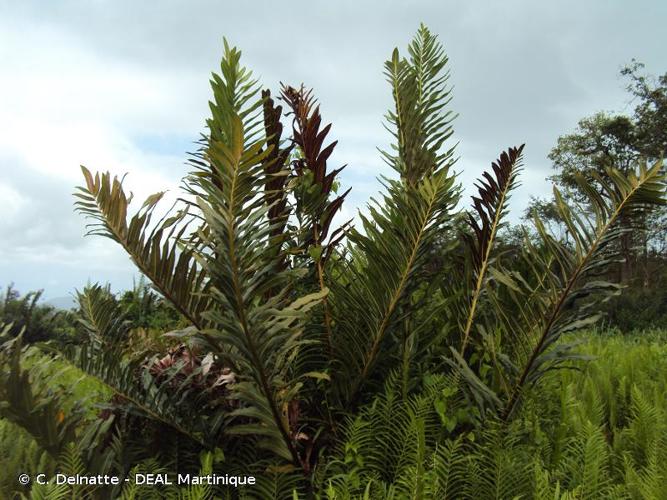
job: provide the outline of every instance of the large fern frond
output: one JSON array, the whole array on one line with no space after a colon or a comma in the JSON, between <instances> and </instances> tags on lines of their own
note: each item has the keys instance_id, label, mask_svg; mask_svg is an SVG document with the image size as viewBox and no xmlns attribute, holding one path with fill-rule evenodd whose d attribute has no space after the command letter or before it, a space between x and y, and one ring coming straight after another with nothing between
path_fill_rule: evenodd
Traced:
<instances>
[{"instance_id":1,"label":"large fern frond","mask_svg":"<svg viewBox=\"0 0 667 500\"><path fill-rule=\"evenodd\" d=\"M328 170L328 160L337 144L337 140L325 145L332 124L322 126L322 118L319 106L311 90L306 90L302 85L299 89L283 86L281 94L283 100L288 104L292 118L292 139L298 155L291 163L294 177L292 181L294 185L293 194L296 202L295 214L300 227L296 234L297 244L289 252L311 257L314 262L317 285L320 291L326 289L329 278L326 274L325 267L335 248L344 236L347 223L331 232L331 226L336 214L340 209L351 188L340 195L336 195L337 177L344 167ZM328 300L324 296L323 303L327 350L330 358L332 352L332 319Z\"/></svg>"},{"instance_id":2,"label":"large fern frond","mask_svg":"<svg viewBox=\"0 0 667 500\"><path fill-rule=\"evenodd\" d=\"M260 436L259 446L298 466L302 466L297 443L302 434L288 418L288 411L301 386L297 374L293 373L291 363L302 345L300 317L326 294L326 290L319 294L298 298L288 295L289 271L276 269L274 253L267 246L278 225L285 222L268 216L272 206L265 203L265 161L268 155L262 123L254 118L263 101L255 82L245 78L249 73L238 64L235 49L231 49L228 56L234 59L224 64L230 66L223 74L223 79L214 79L214 92L217 96L209 126L213 131L202 154L202 163L212 174L206 176L197 171L187 179L199 195L196 200L208 228L198 235L212 251L201 255L199 260L210 279L211 298L216 307L205 314L217 327L206 331L219 350L218 354L226 358L229 347L234 351L233 362L238 380L231 388L233 398L242 403L232 414L235 423L226 431L231 434Z\"/></svg>"},{"instance_id":3,"label":"large fern frond","mask_svg":"<svg viewBox=\"0 0 667 500\"><path fill-rule=\"evenodd\" d=\"M463 310L461 325L461 345L459 351L463 354L466 350L477 315L478 307L488 279L488 270L492 263L497 235L506 214L511 190L515 188L517 183L517 177L521 169L523 145L517 148L509 148L507 152L503 152L498 160L492 164L492 174L485 171L478 185L478 195L473 197L473 205L477 218L469 211L467 223L473 234L463 233L470 259L470 271L466 277L469 289L465 293L466 303Z\"/></svg>"},{"instance_id":4,"label":"large fern frond","mask_svg":"<svg viewBox=\"0 0 667 500\"><path fill-rule=\"evenodd\" d=\"M392 86L397 111L388 114L388 121L394 128L396 155L385 155L387 160L401 175L401 180L385 180L386 191L381 202L370 205L368 215L360 215L364 232L353 230L350 234L352 264L346 269L347 278L344 286L337 286L331 294L337 324L336 349L342 383L338 384L339 397L348 405L355 403L361 389L375 373L378 362L387 362L399 343L392 335L410 296L417 286L437 237L450 221L452 210L459 197L451 174L452 150L442 151L442 145L450 135L450 113L442 111L448 100L445 84L447 75L442 73L446 59L435 37L422 27L410 48L411 60L400 59L397 50L386 65L388 78Z\"/></svg>"},{"instance_id":5,"label":"large fern frond","mask_svg":"<svg viewBox=\"0 0 667 500\"><path fill-rule=\"evenodd\" d=\"M572 357L567 347L554 345L563 334L589 326L600 317L591 310L591 298L603 299L618 291L618 286L600 279L600 275L609 263L619 259L610 243L629 228L619 225L620 218L665 204L665 177L662 173L662 161L650 166L640 165L637 171L625 176L613 168L607 172L609 180L597 179L603 189L601 194L583 178L578 179L592 206L590 215L577 213L565 204L558 190L554 191L560 216L568 228L572 245L554 238L536 216L535 221L541 244L540 249L527 241L523 255L532 274L524 278L516 274L497 274L508 286L518 313L512 318L506 318L507 342L513 360L519 368L503 411L504 418L510 415L525 387L535 382L548 369Z\"/></svg>"},{"instance_id":6,"label":"large fern frond","mask_svg":"<svg viewBox=\"0 0 667 500\"><path fill-rule=\"evenodd\" d=\"M208 297L206 293L207 277L195 261L194 255L199 249L190 242L190 224L192 220L187 208L173 213L169 212L156 223L152 224L156 208L165 193L160 192L148 197L137 213L128 220L128 212L131 199L125 192L121 181L108 172L94 175L86 168L81 167L87 185L78 188L76 210L93 220L87 234L105 236L119 243L125 250L140 270L153 284L158 291L184 316L199 329L205 326L201 314L208 306Z\"/></svg>"}]
</instances>

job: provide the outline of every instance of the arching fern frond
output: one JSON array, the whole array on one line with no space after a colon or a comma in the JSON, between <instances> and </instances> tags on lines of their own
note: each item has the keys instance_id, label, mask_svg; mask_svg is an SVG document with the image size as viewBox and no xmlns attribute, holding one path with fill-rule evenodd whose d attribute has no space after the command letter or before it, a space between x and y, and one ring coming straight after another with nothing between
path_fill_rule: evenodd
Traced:
<instances>
[{"instance_id":1,"label":"arching fern frond","mask_svg":"<svg viewBox=\"0 0 667 500\"><path fill-rule=\"evenodd\" d=\"M67 400L72 397L63 387L49 387L50 378L46 373L50 364L49 358L40 359L39 364L31 369L24 368L21 363L23 354L27 352L22 346L22 336L19 336L0 345L0 363L3 367L0 371L0 416L26 430L44 450L56 457L65 450L69 443L75 440L78 426L83 422L84 411L78 403L72 406Z\"/></svg>"},{"instance_id":2,"label":"arching fern frond","mask_svg":"<svg viewBox=\"0 0 667 500\"><path fill-rule=\"evenodd\" d=\"M188 242L190 219L187 208L173 214L169 212L156 223L152 224L155 209L165 193L160 192L148 197L136 214L127 220L131 196L127 196L120 180L108 172L94 175L85 167L81 167L86 183L86 187L79 187L75 195L79 200L75 205L78 211L94 221L89 226L88 234L108 237L122 246L140 270L169 302L194 325L199 328L205 326L201 314L209 306L206 292L207 276L195 262L194 255L199 250Z\"/></svg>"},{"instance_id":3,"label":"arching fern frond","mask_svg":"<svg viewBox=\"0 0 667 500\"><path fill-rule=\"evenodd\" d=\"M488 278L488 270L492 262L494 245L498 232L502 225L503 218L506 214L511 190L515 188L517 183L517 177L521 169L523 145L516 148L509 148L507 152L503 152L498 160L492 164L492 174L484 171L483 178L478 181L478 195L473 197L473 205L476 216L469 212L467 223L473 234L464 233L464 239L466 243L471 262L470 275L466 281L471 281L465 296L467 300L461 325L462 337L460 349L461 354L465 352L475 321L479 303Z\"/></svg>"},{"instance_id":4,"label":"arching fern frond","mask_svg":"<svg viewBox=\"0 0 667 500\"><path fill-rule=\"evenodd\" d=\"M583 177L578 180L590 199L592 215L579 214L566 205L558 191L554 190L560 216L568 228L572 242L571 246L551 235L536 216L535 221L541 244L539 249L526 240L523 255L533 275L523 278L516 274L504 276L513 297L514 305L520 313L511 318L506 318L508 336L506 341L511 350L513 362L519 367L502 414L506 419L511 414L524 388L538 380L545 371L573 357L566 346L554 346L564 333L580 329L593 323L599 316L590 309L590 298L602 299L618 292L618 286L600 279L600 275L607 265L618 258L610 244L628 228L619 224L620 219L626 215L648 210L653 206L666 204L665 193L665 176L662 172L662 162L657 162L651 168L641 164L637 171L626 176L613 169L608 170L609 181L598 180L604 189L600 195Z\"/></svg>"}]
</instances>

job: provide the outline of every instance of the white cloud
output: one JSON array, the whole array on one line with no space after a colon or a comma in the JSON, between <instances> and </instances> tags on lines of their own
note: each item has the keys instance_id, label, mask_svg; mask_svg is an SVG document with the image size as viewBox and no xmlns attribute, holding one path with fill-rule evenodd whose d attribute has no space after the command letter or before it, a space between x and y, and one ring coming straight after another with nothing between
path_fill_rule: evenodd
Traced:
<instances>
[{"instance_id":1,"label":"white cloud","mask_svg":"<svg viewBox=\"0 0 667 500\"><path fill-rule=\"evenodd\" d=\"M27 199L11 186L0 183L0 198L3 202L4 207L4 218L12 218L16 216L27 203Z\"/></svg>"},{"instance_id":2,"label":"white cloud","mask_svg":"<svg viewBox=\"0 0 667 500\"><path fill-rule=\"evenodd\" d=\"M523 186L512 202L519 212L531 194L546 193L547 153L557 136L574 127L577 119L600 109L617 109L625 104L622 86L614 77L619 66L633 57L646 61L651 71L663 72L664 56L653 34L661 31L665 7L661 2L615 5L604 2L563 2L546 6L525 1L473 4L469 2L296 2L283 10L268 0L227 5L216 0L164 1L158 9L151 2L64 0L60 2L22 1L3 5L0 28L0 198L5 206L0 223L0 284L13 280L23 289L47 286L47 295L62 295L89 278L129 284L134 271L124 254L108 240L83 238L83 219L72 212L72 189L81 182L79 165L120 174L130 172L125 184L140 199L157 190L175 189L185 170L183 148L202 131L209 95L207 76L217 66L223 34L243 49L245 60L275 93L278 81L312 84L321 100L325 120L335 122L331 137L341 140L332 164L348 164L342 183L354 186L341 219L353 216L380 187L374 176L390 172L374 148L389 141L380 123L391 98L382 75L382 64L396 44L403 47L422 19L440 36L450 56L454 93L453 109L461 114L455 123L461 179L468 186L505 147L527 141Z\"/></svg>"},{"instance_id":3,"label":"white cloud","mask_svg":"<svg viewBox=\"0 0 667 500\"><path fill-rule=\"evenodd\" d=\"M83 182L79 165L85 165L92 170L109 170L120 176L129 171L126 184L138 201L158 190L170 189L175 192L182 174L184 157L144 150L133 138L136 134L193 134L202 116L194 117L197 110L185 105L190 78L187 73L176 75L100 57L67 32L43 25L12 25L0 22L0 57L3 61L0 93L5 101L0 108L0 123L8 124L0 135L0 197L6 207L0 220L0 283L16 281L18 286L36 287L48 286L47 295L62 294L76 286L82 286L81 279L106 280L126 275L125 284L135 273L126 255L109 240L83 237L85 220L73 212L71 191Z\"/></svg>"}]
</instances>

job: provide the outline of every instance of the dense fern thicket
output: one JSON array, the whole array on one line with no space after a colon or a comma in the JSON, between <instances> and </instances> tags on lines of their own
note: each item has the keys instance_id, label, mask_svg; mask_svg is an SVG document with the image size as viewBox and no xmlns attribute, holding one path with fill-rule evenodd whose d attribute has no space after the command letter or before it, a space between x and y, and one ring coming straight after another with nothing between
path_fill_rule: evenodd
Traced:
<instances>
[{"instance_id":1,"label":"dense fern thicket","mask_svg":"<svg viewBox=\"0 0 667 500\"><path fill-rule=\"evenodd\" d=\"M592 359L577 363L578 371L564 370L547 374L540 389L528 394L521 414L511 426L503 428L497 423L453 437L449 435L458 417L465 419L465 409L449 407L454 391L447 380L431 380L424 394L406 401L400 399L394 377L374 404L364 407L358 415L345 421L342 441L318 479L322 499L369 498L525 498L546 499L587 498L658 499L667 498L667 397L667 333L646 331L630 337L602 332L586 334L579 351ZM80 472L86 472L75 451L65 450L60 459L52 458L27 432L3 419L0 423L0 464L4 472L0 488L6 499L27 491L15 481L20 473L52 475L56 470L64 471L74 463ZM185 492L176 488L165 488L125 486L121 498L184 498ZM150 460L136 465L136 470L158 472L167 470ZM69 384L71 375L67 370L56 377L63 385ZM223 493L212 490L197 498L212 498ZM71 498L72 489L60 488L65 498ZM41 495L56 495L46 489Z\"/></svg>"},{"instance_id":2,"label":"dense fern thicket","mask_svg":"<svg viewBox=\"0 0 667 500\"><path fill-rule=\"evenodd\" d=\"M443 428L454 427L449 415L461 410L450 411L452 390L449 381L432 381L430 389L408 401L402 401L390 383L375 405L366 408L346 425L346 437L325 475L329 498L485 498L493 499L530 498L542 499L583 498L667 499L665 451L667 432L666 374L667 354L664 336L642 338L643 333L636 337L599 334L590 335L579 351L593 360L577 363L577 370L564 370L546 375L541 388L528 394L520 414L508 427L489 421L484 429L473 429L452 439L442 438Z\"/></svg>"},{"instance_id":3,"label":"dense fern thicket","mask_svg":"<svg viewBox=\"0 0 667 500\"><path fill-rule=\"evenodd\" d=\"M380 154L395 173L382 179L383 190L359 215L359 228L335 217L349 194L337 178L343 167L330 164L336 142L311 89L286 85L273 95L241 63L241 51L226 44L219 74L213 75L209 118L174 207L162 208L163 191L148 197L136 210L121 178L83 168L84 185L76 189L76 209L87 218L89 234L108 238L126 251L158 296L142 290L120 299L98 284L78 292L77 342L25 347L23 335L10 325L3 327L0 354L0 416L27 431L51 460L43 466L118 476L124 480L114 487L69 489L35 484L31 497L142 498L167 494L129 481L137 471L253 476L257 482L240 487L200 485L173 494L191 498L531 498L643 495L642 488L661 475L660 426L642 427L647 418L663 419L657 391L632 386L633 366L618 379L619 388L593 384L594 373L557 371L580 366L586 357L576 338L601 318L601 305L623 291L605 272L620 259L617 240L642 228L628 224L667 204L663 162L640 162L624 173L612 167L593 180L577 176L586 204L571 204L554 188L555 208L567 234L553 233L537 213L530 228L520 229L520 246L509 252L501 240L510 200L523 168L523 145L502 151L476 184L472 200L463 200L457 180L447 54L435 36L422 25L403 56L396 48L384 68L395 106L385 116L393 144ZM68 366L92 385L94 406L72 394L75 384L57 384L52 367ZM604 363L615 354L598 345ZM641 438L642 448L630 449Z\"/></svg>"}]
</instances>

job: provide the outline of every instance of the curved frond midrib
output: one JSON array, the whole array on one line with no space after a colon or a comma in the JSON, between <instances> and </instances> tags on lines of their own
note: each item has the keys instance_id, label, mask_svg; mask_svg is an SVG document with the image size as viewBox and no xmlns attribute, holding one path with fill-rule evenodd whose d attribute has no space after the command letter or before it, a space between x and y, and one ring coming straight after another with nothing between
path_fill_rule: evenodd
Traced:
<instances>
[{"instance_id":1,"label":"curved frond midrib","mask_svg":"<svg viewBox=\"0 0 667 500\"><path fill-rule=\"evenodd\" d=\"M593 256L606 236L611 227L621 215L623 211L634 195L641 188L643 184L651 180L651 176L646 175L644 179L640 179L623 198L602 227L588 250L580 261L559 297L546 322L538 341L516 384L511 393L508 403L501 416L504 420L508 418L517 402L520 393L531 371L536 360L539 355L552 327L555 323L567 298L579 279L589 261Z\"/></svg>"},{"instance_id":2,"label":"curved frond midrib","mask_svg":"<svg viewBox=\"0 0 667 500\"><path fill-rule=\"evenodd\" d=\"M151 271L151 266L143 260L140 252L136 252L128 239L129 235L128 229L126 223L126 205L120 217L114 217L106 210L104 205L99 198L102 186L92 182L90 174L86 169L82 169L88 185L88 192L94 200L103 223L113 236L115 240L119 243L144 275L147 276L165 298L186 318L196 327L199 329L203 328L203 324L200 318L194 314L179 301L171 292L167 283L161 279L157 274ZM114 187L111 189L121 190L120 181L114 180Z\"/></svg>"}]
</instances>

